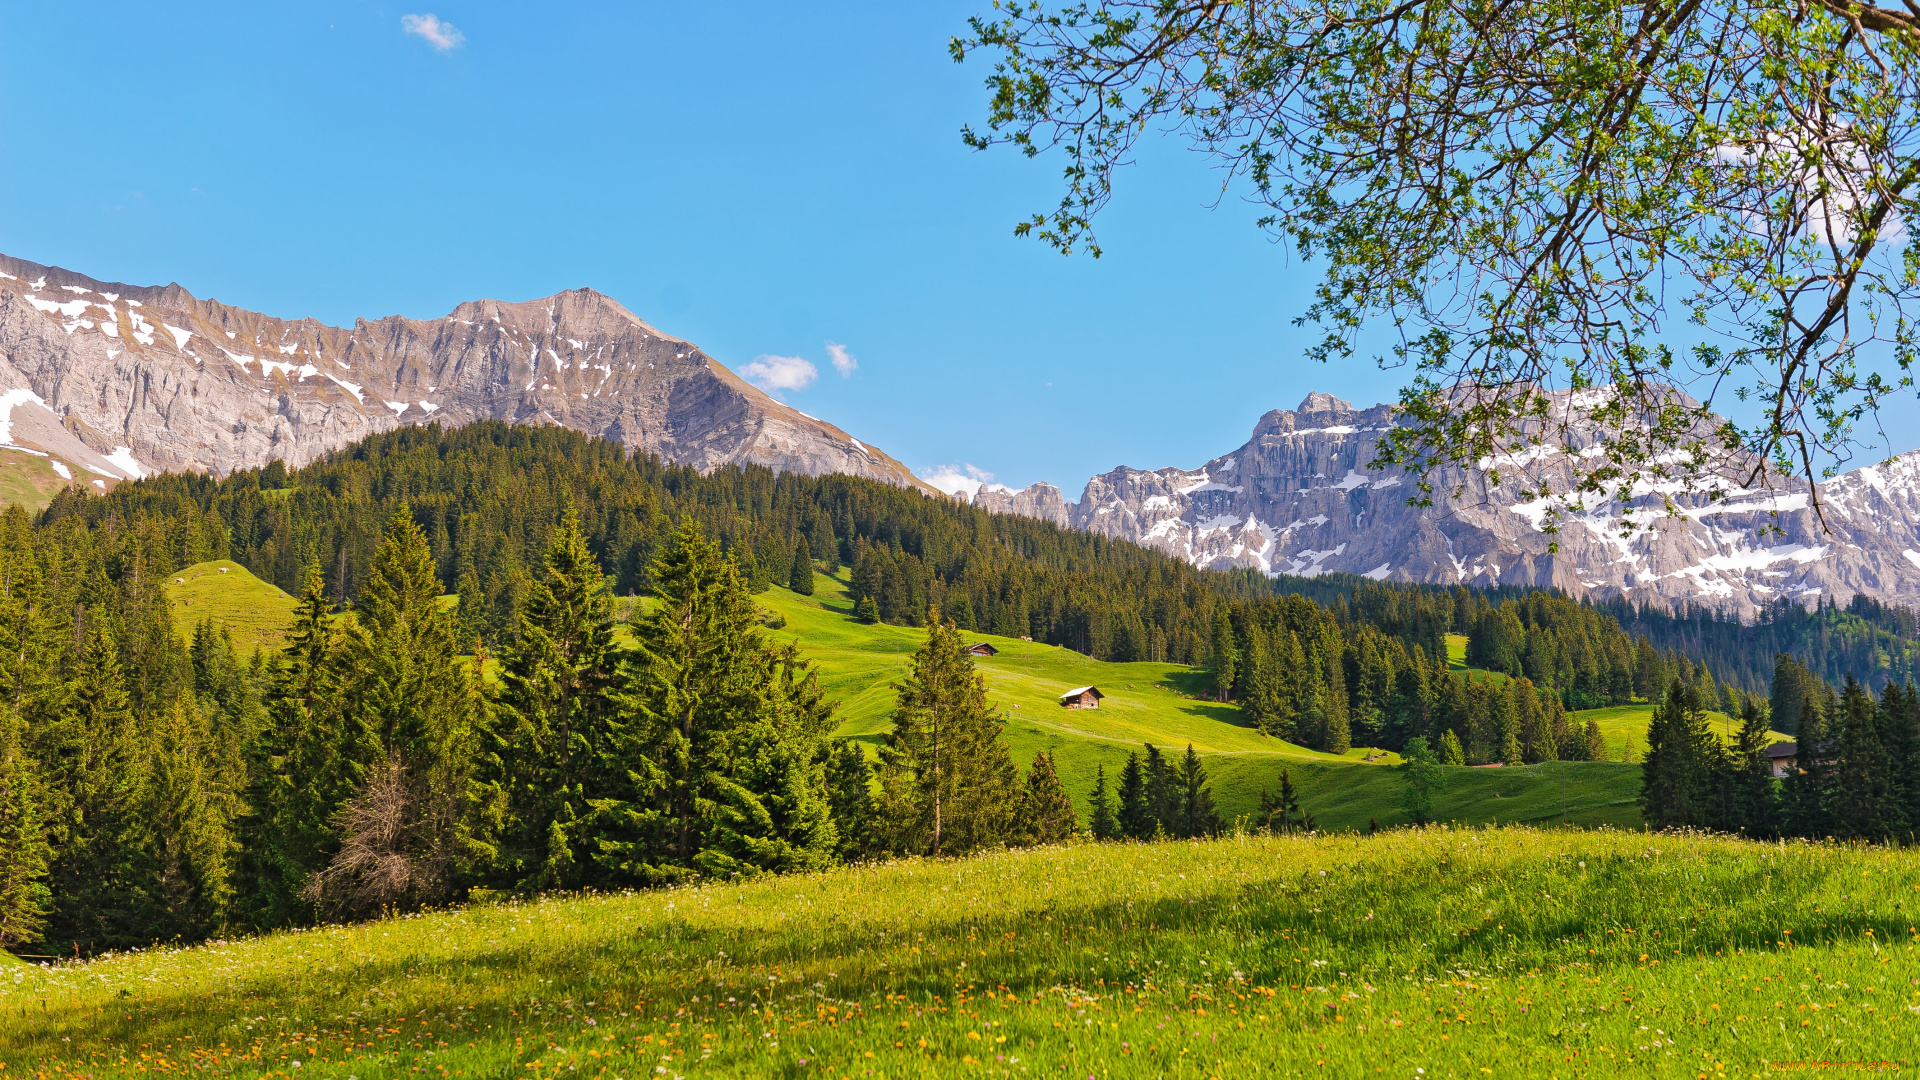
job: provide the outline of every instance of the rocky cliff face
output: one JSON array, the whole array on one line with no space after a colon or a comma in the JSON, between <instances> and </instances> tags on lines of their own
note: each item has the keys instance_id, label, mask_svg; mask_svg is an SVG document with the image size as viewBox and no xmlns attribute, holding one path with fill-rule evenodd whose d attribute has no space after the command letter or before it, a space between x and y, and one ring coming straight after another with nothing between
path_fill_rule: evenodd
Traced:
<instances>
[{"instance_id":1,"label":"rocky cliff face","mask_svg":"<svg viewBox=\"0 0 1920 1080\"><path fill-rule=\"evenodd\" d=\"M463 303L445 318L420 321L393 316L340 328L308 319L284 320L195 297L179 286L144 287L102 282L67 271L0 256L0 445L36 453L82 482L101 486L156 470L191 470L223 474L280 459L295 467L366 435L403 425L436 422L459 425L478 419L565 425L702 469L749 463L811 474L844 473L925 489L904 465L833 426L770 399L690 343L653 328L604 295L584 288L518 304L487 300Z\"/></svg>"},{"instance_id":2,"label":"rocky cliff face","mask_svg":"<svg viewBox=\"0 0 1920 1080\"><path fill-rule=\"evenodd\" d=\"M1520 484L1492 485L1486 474L1437 476L1435 506L1408 506L1413 484L1402 472L1369 470L1374 443L1393 421L1389 406L1358 409L1328 395L1312 394L1296 410L1268 412L1243 446L1196 469L1118 469L1089 479L1080 502L1064 506L1071 526L1159 548L1205 568L1251 567L1275 576L1349 572L1384 580L1558 587L1573 595L1625 595L1637 601L1704 603L1748 615L1777 599L1849 598L1858 592L1891 602L1920 605L1920 451L1825 482L1818 490L1826 521L1815 515L1806 484L1766 491L1726 491L1718 501L1669 485L1645 484L1638 504L1646 515L1671 497L1680 514L1652 519L1651 527L1623 537L1619 514L1609 510L1579 514L1548 534L1545 503L1517 490ZM1005 492L987 500L984 490L974 501L989 508L1052 517L1026 508L1047 505L1047 495ZM1467 487L1460 500L1443 497L1455 482Z\"/></svg>"}]
</instances>

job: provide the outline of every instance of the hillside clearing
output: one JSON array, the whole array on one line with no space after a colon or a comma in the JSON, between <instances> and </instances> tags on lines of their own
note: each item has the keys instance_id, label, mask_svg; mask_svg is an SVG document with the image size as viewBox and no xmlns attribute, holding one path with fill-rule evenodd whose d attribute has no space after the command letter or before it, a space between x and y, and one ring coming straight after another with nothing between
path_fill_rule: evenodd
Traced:
<instances>
[{"instance_id":1,"label":"hillside clearing","mask_svg":"<svg viewBox=\"0 0 1920 1080\"><path fill-rule=\"evenodd\" d=\"M286 631L294 622L297 600L277 587L260 579L232 560L216 560L192 565L169 576L166 589L175 627L184 640L190 639L195 627L210 618L215 628L230 627L236 651L244 658L258 648L274 651L284 647Z\"/></svg>"}]
</instances>

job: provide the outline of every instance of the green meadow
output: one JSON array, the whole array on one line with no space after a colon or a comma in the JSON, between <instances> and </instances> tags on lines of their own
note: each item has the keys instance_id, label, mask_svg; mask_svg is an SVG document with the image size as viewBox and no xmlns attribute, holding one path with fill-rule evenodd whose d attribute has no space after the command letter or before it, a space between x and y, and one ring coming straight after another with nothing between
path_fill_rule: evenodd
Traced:
<instances>
[{"instance_id":1,"label":"green meadow","mask_svg":"<svg viewBox=\"0 0 1920 1080\"><path fill-rule=\"evenodd\" d=\"M1361 829L1402 823L1397 754L1366 764L1367 747L1337 757L1268 737L1242 722L1236 708L1205 699L1205 672L1174 664L1101 662L1063 648L975 633L967 640L990 642L1000 654L975 660L1006 717L1006 737L1016 761L1025 766L1038 751L1052 752L1067 789L1078 798L1093 789L1096 768L1104 764L1111 782L1129 754L1148 743L1181 752L1191 742L1210 770L1216 806L1227 820L1256 810L1261 789L1277 790L1283 768L1301 790L1303 803L1323 829ZM777 585L755 601L786 621L772 636L793 642L818 666L822 683L841 704L841 735L877 742L888 729L895 682L926 635L921 629L856 623L845 576L816 577L816 594L807 598ZM1448 786L1436 806L1442 817L1466 823L1560 822L1638 827L1639 769L1637 765L1582 763L1505 769L1448 769ZM1107 695L1096 710L1067 710L1057 703L1061 692L1091 684Z\"/></svg>"},{"instance_id":2,"label":"green meadow","mask_svg":"<svg viewBox=\"0 0 1920 1080\"><path fill-rule=\"evenodd\" d=\"M1763 1076L1787 1063L1882 1062L1910 1070L1920 1054L1920 958L1915 946L1920 860L1910 852L1612 831L1502 827L1028 849L950 861L912 860L738 883L485 906L12 971L0 980L0 1059L9 1075L41 1077L219 1076L351 1080L432 1077L824 1077L1363 1077Z\"/></svg>"},{"instance_id":3,"label":"green meadow","mask_svg":"<svg viewBox=\"0 0 1920 1080\"><path fill-rule=\"evenodd\" d=\"M229 559L199 563L176 572L166 586L175 628L183 638L190 638L195 627L210 618L216 627L228 627L237 651L243 658L259 647L271 651L284 647L284 634L295 618L296 599L250 573L246 568Z\"/></svg>"},{"instance_id":4,"label":"green meadow","mask_svg":"<svg viewBox=\"0 0 1920 1080\"><path fill-rule=\"evenodd\" d=\"M1179 754L1191 742L1212 775L1215 804L1226 821L1255 812L1261 790L1276 790L1285 769L1321 829L1354 830L1402 824L1397 754L1367 764L1368 747L1337 757L1269 737L1242 722L1236 708L1206 699L1204 671L1175 664L1101 662L1064 648L976 633L967 640L991 642L1000 654L975 660L1005 718L1009 750L1023 767L1040 751L1052 752L1068 792L1084 802L1102 765L1112 782L1129 754L1149 743ZM888 731L897 683L925 630L854 621L845 572L833 577L819 575L810 598L777 585L754 600L785 625L767 632L773 640L794 642L816 668L829 697L839 703L840 735L877 747ZM1436 808L1443 819L1469 824L1526 823L1638 828L1639 767L1620 763L1555 763L1528 767L1451 769ZM176 624L184 636L205 617L231 628L240 652L278 648L293 617L295 599L224 559L177 571L168 588ZM1575 714L1599 716L1611 747L1631 736L1641 748L1651 707L1642 705ZM1098 710L1068 710L1058 704L1063 691L1094 684L1106 695Z\"/></svg>"}]
</instances>

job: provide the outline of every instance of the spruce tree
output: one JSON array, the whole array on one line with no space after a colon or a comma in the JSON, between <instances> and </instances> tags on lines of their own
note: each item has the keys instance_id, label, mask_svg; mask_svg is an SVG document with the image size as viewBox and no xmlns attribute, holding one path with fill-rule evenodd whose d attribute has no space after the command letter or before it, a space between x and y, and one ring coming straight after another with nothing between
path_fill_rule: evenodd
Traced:
<instances>
[{"instance_id":1,"label":"spruce tree","mask_svg":"<svg viewBox=\"0 0 1920 1080\"><path fill-rule=\"evenodd\" d=\"M1885 688L1881 701L1881 732L1885 744L1892 783L1889 798L1890 827L1893 834L1911 846L1920 830L1920 686L1910 683L1903 685L1891 683Z\"/></svg>"},{"instance_id":2,"label":"spruce tree","mask_svg":"<svg viewBox=\"0 0 1920 1080\"><path fill-rule=\"evenodd\" d=\"M788 583L791 590L798 594L809 596L814 595L814 565L808 545L803 542L795 545L790 570Z\"/></svg>"},{"instance_id":3,"label":"spruce tree","mask_svg":"<svg viewBox=\"0 0 1920 1080\"><path fill-rule=\"evenodd\" d=\"M1192 744L1188 744L1178 770L1176 794L1177 802L1174 825L1170 829L1175 835L1185 838L1208 837L1219 833L1221 824L1213 803L1206 771Z\"/></svg>"},{"instance_id":4,"label":"spruce tree","mask_svg":"<svg viewBox=\"0 0 1920 1080\"><path fill-rule=\"evenodd\" d=\"M1146 829L1148 838L1160 833L1172 836L1179 834L1180 785L1174 767L1153 744L1146 744L1143 765L1145 785L1145 801L1150 819Z\"/></svg>"},{"instance_id":5,"label":"spruce tree","mask_svg":"<svg viewBox=\"0 0 1920 1080\"><path fill-rule=\"evenodd\" d=\"M1697 684L1677 679L1670 683L1664 698L1651 717L1647 735L1648 748L1643 763L1643 789L1640 800L1644 818L1655 828L1709 825L1718 768L1719 746L1708 725Z\"/></svg>"},{"instance_id":6,"label":"spruce tree","mask_svg":"<svg viewBox=\"0 0 1920 1080\"><path fill-rule=\"evenodd\" d=\"M136 814L149 886L145 893L149 908L143 929L159 938L211 936L225 928L232 895L233 820L238 810L239 794L219 771L211 725L190 699L182 698L161 714L141 740L147 758Z\"/></svg>"},{"instance_id":7,"label":"spruce tree","mask_svg":"<svg viewBox=\"0 0 1920 1080\"><path fill-rule=\"evenodd\" d=\"M1228 613L1224 609L1216 611L1212 623L1208 665L1209 679L1216 701L1226 702L1231 698L1239 661L1238 649Z\"/></svg>"},{"instance_id":8,"label":"spruce tree","mask_svg":"<svg viewBox=\"0 0 1920 1080\"><path fill-rule=\"evenodd\" d=\"M1106 841L1119 839L1124 836L1108 787L1103 764L1096 767L1096 782L1089 797L1090 805L1089 831L1095 840Z\"/></svg>"},{"instance_id":9,"label":"spruce tree","mask_svg":"<svg viewBox=\"0 0 1920 1080\"><path fill-rule=\"evenodd\" d=\"M1870 841L1885 839L1891 834L1889 812L1891 788L1886 750L1879 733L1876 704L1864 688L1849 674L1841 694L1836 730L1831 737L1834 799L1829 814L1834 837Z\"/></svg>"},{"instance_id":10,"label":"spruce tree","mask_svg":"<svg viewBox=\"0 0 1920 1080\"><path fill-rule=\"evenodd\" d=\"M1039 844L1058 843L1071 838L1077 831L1077 818L1069 797L1059 779L1051 753L1042 751L1036 754L1027 776L1021 801L1020 812L1028 843Z\"/></svg>"},{"instance_id":11,"label":"spruce tree","mask_svg":"<svg viewBox=\"0 0 1920 1080\"><path fill-rule=\"evenodd\" d=\"M309 880L303 895L326 910L353 915L449 899L457 881L494 861L498 793L479 782L477 757L489 734L490 720L471 664L462 660L452 613L439 602L440 590L430 546L410 512L403 508L389 518L341 640L340 704L349 721L341 739L343 760L361 780L335 817L339 846L324 869Z\"/></svg>"},{"instance_id":12,"label":"spruce tree","mask_svg":"<svg viewBox=\"0 0 1920 1080\"><path fill-rule=\"evenodd\" d=\"M1144 840L1153 835L1157 822L1148 800L1144 767L1138 754L1130 751L1127 763L1123 768L1118 791L1118 823L1123 835L1131 839Z\"/></svg>"},{"instance_id":13,"label":"spruce tree","mask_svg":"<svg viewBox=\"0 0 1920 1080\"><path fill-rule=\"evenodd\" d=\"M831 814L837 834L836 855L844 861L853 861L882 849L881 837L876 832L876 807L872 792L872 769L859 741L844 738L835 745L828 758L826 772L826 785Z\"/></svg>"},{"instance_id":14,"label":"spruce tree","mask_svg":"<svg viewBox=\"0 0 1920 1080\"><path fill-rule=\"evenodd\" d=\"M1837 700L1822 682L1792 679L1802 692L1802 700L1789 711L1796 721L1796 766L1793 775L1786 778L1781 789L1780 815L1782 833L1811 839L1832 836L1833 826L1830 812L1835 796L1833 780L1833 750L1828 732L1837 712Z\"/></svg>"},{"instance_id":15,"label":"spruce tree","mask_svg":"<svg viewBox=\"0 0 1920 1080\"><path fill-rule=\"evenodd\" d=\"M633 628L637 649L623 676L620 714L609 732L603 769L612 782L607 796L594 802L595 859L614 882L664 883L697 877L732 878L828 865L837 843L821 765L833 717L813 674L791 648L770 649L762 639L742 573L690 518L684 520L648 570L658 602Z\"/></svg>"},{"instance_id":16,"label":"spruce tree","mask_svg":"<svg viewBox=\"0 0 1920 1080\"><path fill-rule=\"evenodd\" d=\"M569 505L550 538L543 576L530 587L510 646L501 658L497 774L505 790L505 820L498 863L504 882L519 889L573 888L590 882L594 866L581 823L591 814L590 801L604 794L598 768L616 706L612 600L599 564L586 544L577 512Z\"/></svg>"},{"instance_id":17,"label":"spruce tree","mask_svg":"<svg viewBox=\"0 0 1920 1080\"><path fill-rule=\"evenodd\" d=\"M906 680L900 685L891 732L883 756L889 816L907 851L935 855L960 854L1006 843L1017 835L1018 777L1002 741L1000 718L987 701L984 679L975 672L972 657L963 650L958 630L950 624L932 626L925 644L913 656Z\"/></svg>"},{"instance_id":18,"label":"spruce tree","mask_svg":"<svg viewBox=\"0 0 1920 1080\"><path fill-rule=\"evenodd\" d=\"M1292 783L1289 770L1283 769L1277 796L1271 795L1263 788L1260 795L1258 819L1263 827L1275 834L1290 834L1296 832L1312 831L1314 825L1312 817L1304 812L1296 789Z\"/></svg>"},{"instance_id":19,"label":"spruce tree","mask_svg":"<svg viewBox=\"0 0 1920 1080\"><path fill-rule=\"evenodd\" d=\"M84 639L72 659L63 708L44 742L42 763L48 786L63 793L58 818L47 821L54 856L47 878L54 904L45 928L46 950L91 952L150 943L147 863L138 821L145 758L138 751L136 725L120 667L118 643L100 620L82 615Z\"/></svg>"},{"instance_id":20,"label":"spruce tree","mask_svg":"<svg viewBox=\"0 0 1920 1080\"><path fill-rule=\"evenodd\" d=\"M1448 729L1442 736L1440 756L1442 764L1454 766L1462 766L1466 765L1464 752L1460 740L1452 729Z\"/></svg>"},{"instance_id":21,"label":"spruce tree","mask_svg":"<svg viewBox=\"0 0 1920 1080\"><path fill-rule=\"evenodd\" d=\"M38 940L52 901L46 882L52 851L47 842L39 806L40 784L35 765L25 752L24 724L9 704L0 701L0 948L12 949Z\"/></svg>"},{"instance_id":22,"label":"spruce tree","mask_svg":"<svg viewBox=\"0 0 1920 1080\"><path fill-rule=\"evenodd\" d=\"M1765 752L1769 742L1768 719L1755 700L1748 698L1741 703L1741 726L1729 755L1727 780L1729 785L1729 818L1724 827L1743 832L1752 837L1765 838L1775 835L1777 828L1774 783L1771 774L1771 762Z\"/></svg>"}]
</instances>

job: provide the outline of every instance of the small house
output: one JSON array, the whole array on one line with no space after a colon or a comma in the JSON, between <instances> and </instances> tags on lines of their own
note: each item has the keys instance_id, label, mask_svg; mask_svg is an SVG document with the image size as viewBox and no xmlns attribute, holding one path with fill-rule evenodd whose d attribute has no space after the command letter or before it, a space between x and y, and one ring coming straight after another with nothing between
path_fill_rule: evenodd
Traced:
<instances>
[{"instance_id":1,"label":"small house","mask_svg":"<svg viewBox=\"0 0 1920 1080\"><path fill-rule=\"evenodd\" d=\"M1070 690L1060 696L1059 700L1064 708L1098 708L1098 703L1105 695L1092 685Z\"/></svg>"},{"instance_id":2,"label":"small house","mask_svg":"<svg viewBox=\"0 0 1920 1080\"><path fill-rule=\"evenodd\" d=\"M972 656L990 657L998 655L999 650L989 642L978 642L966 647L963 651Z\"/></svg>"},{"instance_id":3,"label":"small house","mask_svg":"<svg viewBox=\"0 0 1920 1080\"><path fill-rule=\"evenodd\" d=\"M1797 743L1793 741L1786 741L1772 744L1763 751L1771 764L1771 775L1775 778L1787 778L1797 774Z\"/></svg>"}]
</instances>

